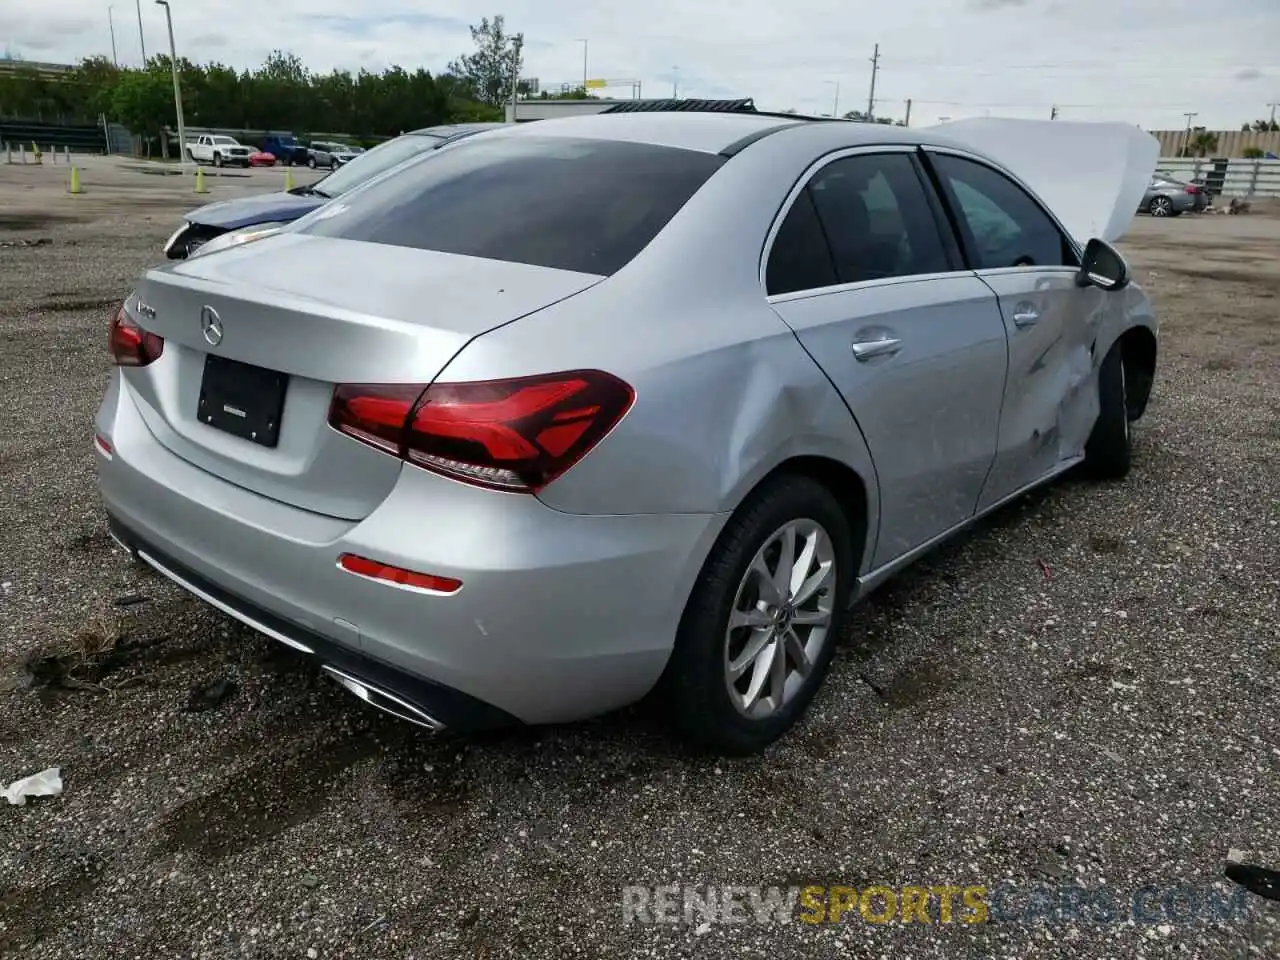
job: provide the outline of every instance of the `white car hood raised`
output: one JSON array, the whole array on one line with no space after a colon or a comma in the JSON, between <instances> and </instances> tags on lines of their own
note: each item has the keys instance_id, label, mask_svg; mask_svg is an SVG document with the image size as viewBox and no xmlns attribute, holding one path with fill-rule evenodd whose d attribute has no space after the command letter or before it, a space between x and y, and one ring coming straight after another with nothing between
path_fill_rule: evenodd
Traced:
<instances>
[{"instance_id":1,"label":"white car hood raised","mask_svg":"<svg viewBox=\"0 0 1280 960\"><path fill-rule=\"evenodd\" d=\"M945 123L927 129L939 141L976 150L1006 167L1034 191L1082 246L1095 236L1111 242L1119 239L1130 226L1159 160L1159 141L1139 128L1127 124L978 118Z\"/></svg>"}]
</instances>

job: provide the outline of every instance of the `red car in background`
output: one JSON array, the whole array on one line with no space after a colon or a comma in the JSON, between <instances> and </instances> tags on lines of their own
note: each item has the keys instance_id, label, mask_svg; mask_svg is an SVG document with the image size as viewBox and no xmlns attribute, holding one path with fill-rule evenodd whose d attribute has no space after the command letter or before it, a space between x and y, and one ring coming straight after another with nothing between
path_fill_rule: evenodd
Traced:
<instances>
[{"instance_id":1,"label":"red car in background","mask_svg":"<svg viewBox=\"0 0 1280 960\"><path fill-rule=\"evenodd\" d=\"M276 158L273 154L263 151L253 151L248 158L249 167L260 166L274 166L276 162Z\"/></svg>"}]
</instances>

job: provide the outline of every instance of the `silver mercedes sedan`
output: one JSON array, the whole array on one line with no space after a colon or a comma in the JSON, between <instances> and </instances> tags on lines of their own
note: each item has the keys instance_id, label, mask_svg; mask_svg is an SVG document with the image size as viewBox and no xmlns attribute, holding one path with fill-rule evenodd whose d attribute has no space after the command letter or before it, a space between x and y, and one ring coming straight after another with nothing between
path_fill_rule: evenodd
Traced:
<instances>
[{"instance_id":1,"label":"silver mercedes sedan","mask_svg":"<svg viewBox=\"0 0 1280 960\"><path fill-rule=\"evenodd\" d=\"M976 518L1077 465L1104 479L1124 476L1130 465L1130 425L1142 415L1154 380L1157 337L1150 304L1109 242L1128 226L1156 159L1128 125L1080 125L1090 162L1076 165L1069 146L996 125L915 129L757 114L639 113L543 121L482 133L380 177L270 236L147 271L110 323L114 372L95 422L101 493L114 537L134 556L218 609L305 655L363 701L434 731L583 719L655 694L684 736L710 750L738 755L762 749L800 719L819 687L854 604L883 580ZM1056 163L1092 171L1093 184L1071 184L1055 209Z\"/></svg>"}]
</instances>

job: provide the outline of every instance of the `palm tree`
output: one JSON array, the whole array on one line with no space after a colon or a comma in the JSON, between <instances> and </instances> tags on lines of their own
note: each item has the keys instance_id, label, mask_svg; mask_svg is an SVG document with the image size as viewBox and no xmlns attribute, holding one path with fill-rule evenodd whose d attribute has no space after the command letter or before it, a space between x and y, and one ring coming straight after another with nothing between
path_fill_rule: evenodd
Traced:
<instances>
[{"instance_id":1,"label":"palm tree","mask_svg":"<svg viewBox=\"0 0 1280 960\"><path fill-rule=\"evenodd\" d=\"M1191 148L1197 156L1204 157L1216 151L1218 147L1218 137L1216 134L1206 130L1199 130L1195 134L1191 142Z\"/></svg>"}]
</instances>

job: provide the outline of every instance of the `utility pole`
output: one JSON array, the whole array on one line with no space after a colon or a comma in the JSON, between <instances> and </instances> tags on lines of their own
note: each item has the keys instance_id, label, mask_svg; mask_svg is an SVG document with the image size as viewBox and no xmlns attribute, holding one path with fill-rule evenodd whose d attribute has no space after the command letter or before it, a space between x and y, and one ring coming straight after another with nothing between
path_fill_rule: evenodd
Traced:
<instances>
[{"instance_id":1,"label":"utility pole","mask_svg":"<svg viewBox=\"0 0 1280 960\"><path fill-rule=\"evenodd\" d=\"M512 71L511 103L512 107L512 123L517 123L518 93L518 88L520 64L520 55L522 44L522 35L517 35L512 41L513 56Z\"/></svg>"},{"instance_id":2,"label":"utility pole","mask_svg":"<svg viewBox=\"0 0 1280 960\"><path fill-rule=\"evenodd\" d=\"M1187 112L1183 114L1187 119L1186 130L1184 142L1183 153L1189 156L1190 150L1192 119L1199 114L1195 112Z\"/></svg>"},{"instance_id":3,"label":"utility pole","mask_svg":"<svg viewBox=\"0 0 1280 960\"><path fill-rule=\"evenodd\" d=\"M1056 120L1058 115L1058 107L1056 104L1052 106L1050 120Z\"/></svg>"},{"instance_id":4,"label":"utility pole","mask_svg":"<svg viewBox=\"0 0 1280 960\"><path fill-rule=\"evenodd\" d=\"M839 119L839 114L838 109L839 105L840 89L840 81L836 80L829 80L825 82L828 84L834 85L835 90L832 114L831 115L833 119Z\"/></svg>"},{"instance_id":5,"label":"utility pole","mask_svg":"<svg viewBox=\"0 0 1280 960\"><path fill-rule=\"evenodd\" d=\"M906 110L904 122L905 127L910 127L910 122L912 106L912 99L909 98L905 100L906 106Z\"/></svg>"},{"instance_id":6,"label":"utility pole","mask_svg":"<svg viewBox=\"0 0 1280 960\"><path fill-rule=\"evenodd\" d=\"M678 99L679 66L672 66L673 74L673 84L672 99Z\"/></svg>"},{"instance_id":7,"label":"utility pole","mask_svg":"<svg viewBox=\"0 0 1280 960\"><path fill-rule=\"evenodd\" d=\"M578 42L583 44L583 85L584 96L586 95L588 78L588 52L589 40L585 38L579 38Z\"/></svg>"},{"instance_id":8,"label":"utility pole","mask_svg":"<svg viewBox=\"0 0 1280 960\"><path fill-rule=\"evenodd\" d=\"M114 31L113 12L113 6L109 5L108 10L109 25L112 48L112 56L113 64L118 68L119 65L118 60L116 42Z\"/></svg>"},{"instance_id":9,"label":"utility pole","mask_svg":"<svg viewBox=\"0 0 1280 960\"><path fill-rule=\"evenodd\" d=\"M875 99L875 91L878 68L879 52L878 43L875 43L873 56L870 60L872 67L868 107L866 115L868 122L873 121L873 115Z\"/></svg>"},{"instance_id":10,"label":"utility pole","mask_svg":"<svg viewBox=\"0 0 1280 960\"><path fill-rule=\"evenodd\" d=\"M1270 108L1270 124L1274 127L1276 120L1276 114L1277 106L1280 106L1280 103L1273 102L1266 105Z\"/></svg>"},{"instance_id":11,"label":"utility pole","mask_svg":"<svg viewBox=\"0 0 1280 960\"><path fill-rule=\"evenodd\" d=\"M187 152L179 76L169 0L155 0L156 4L163 6L165 10L171 54L171 64L178 129L179 149L179 162L181 167L185 165Z\"/></svg>"},{"instance_id":12,"label":"utility pole","mask_svg":"<svg viewBox=\"0 0 1280 960\"><path fill-rule=\"evenodd\" d=\"M145 69L147 60L140 3L140 0L136 0L135 4L136 6L142 61L143 68Z\"/></svg>"}]
</instances>

